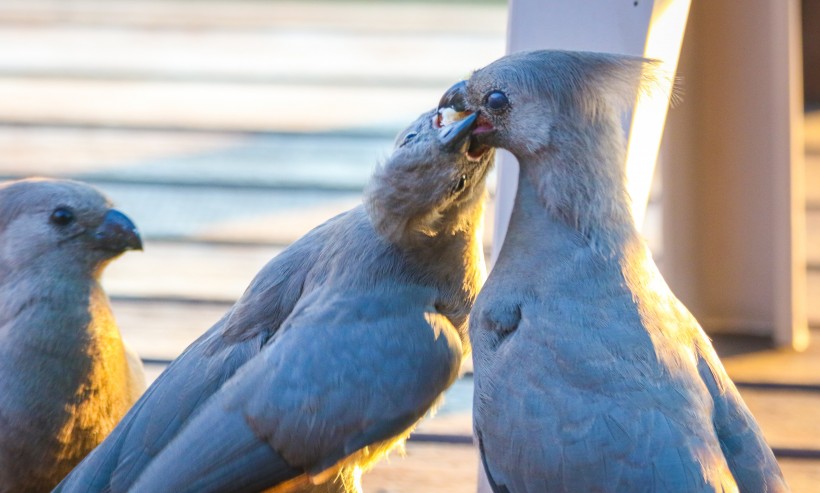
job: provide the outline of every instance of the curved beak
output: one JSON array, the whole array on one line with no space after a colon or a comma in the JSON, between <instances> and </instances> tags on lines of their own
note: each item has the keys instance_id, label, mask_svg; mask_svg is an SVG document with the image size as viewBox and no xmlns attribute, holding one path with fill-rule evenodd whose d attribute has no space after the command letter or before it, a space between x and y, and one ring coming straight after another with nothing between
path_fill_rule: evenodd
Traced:
<instances>
[{"instance_id":1,"label":"curved beak","mask_svg":"<svg viewBox=\"0 0 820 493\"><path fill-rule=\"evenodd\" d=\"M466 96L467 82L462 80L450 87L441 98L438 105L438 109L447 108L451 108L457 112L462 112L467 110Z\"/></svg>"},{"instance_id":2,"label":"curved beak","mask_svg":"<svg viewBox=\"0 0 820 493\"><path fill-rule=\"evenodd\" d=\"M472 113L462 119L443 127L439 130L438 139L444 150L450 152L455 151L466 152L469 145L469 137L476 124L478 117L478 113Z\"/></svg>"},{"instance_id":3,"label":"curved beak","mask_svg":"<svg viewBox=\"0 0 820 493\"><path fill-rule=\"evenodd\" d=\"M121 253L127 250L142 250L143 246L142 241L136 226L126 215L115 209L110 209L105 215L103 221L96 229L93 234L97 248L114 252Z\"/></svg>"}]
</instances>

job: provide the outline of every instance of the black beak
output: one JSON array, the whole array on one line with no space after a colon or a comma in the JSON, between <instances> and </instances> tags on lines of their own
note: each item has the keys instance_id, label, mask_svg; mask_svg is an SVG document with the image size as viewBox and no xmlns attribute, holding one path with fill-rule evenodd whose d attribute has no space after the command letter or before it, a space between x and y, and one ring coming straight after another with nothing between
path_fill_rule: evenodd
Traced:
<instances>
[{"instance_id":1,"label":"black beak","mask_svg":"<svg viewBox=\"0 0 820 493\"><path fill-rule=\"evenodd\" d=\"M449 152L456 151L466 152L468 146L470 134L476 125L478 114L472 113L463 119L452 123L440 129L438 137L440 143L445 151Z\"/></svg>"},{"instance_id":2,"label":"black beak","mask_svg":"<svg viewBox=\"0 0 820 493\"><path fill-rule=\"evenodd\" d=\"M115 209L110 209L105 215L103 221L94 232L97 248L114 252L121 253L127 250L142 250L143 247L141 239L136 226L127 216Z\"/></svg>"},{"instance_id":3,"label":"black beak","mask_svg":"<svg viewBox=\"0 0 820 493\"><path fill-rule=\"evenodd\" d=\"M447 108L451 108L457 112L462 112L467 110L466 96L467 88L466 81L460 81L449 88L444 94L440 100L438 105L438 109Z\"/></svg>"}]
</instances>

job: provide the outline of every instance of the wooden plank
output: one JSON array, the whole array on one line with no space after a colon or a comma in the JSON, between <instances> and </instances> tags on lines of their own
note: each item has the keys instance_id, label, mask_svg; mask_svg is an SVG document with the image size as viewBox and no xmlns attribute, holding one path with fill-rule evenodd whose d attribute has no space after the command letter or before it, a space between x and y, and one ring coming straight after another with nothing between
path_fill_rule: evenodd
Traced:
<instances>
[{"instance_id":1,"label":"wooden plank","mask_svg":"<svg viewBox=\"0 0 820 493\"><path fill-rule=\"evenodd\" d=\"M732 379L756 382L775 382L820 385L820 330L811 330L811 342L808 348L803 352L799 352L783 349L752 348L735 354L731 343L718 348L724 365Z\"/></svg>"},{"instance_id":2,"label":"wooden plank","mask_svg":"<svg viewBox=\"0 0 820 493\"><path fill-rule=\"evenodd\" d=\"M3 174L80 176L82 174L103 173L124 168L129 169L137 163L151 163L158 160L169 161L193 155L200 155L243 144L244 136L237 134L206 132L201 133L122 130L99 128L20 127L0 125L0 170Z\"/></svg>"},{"instance_id":3,"label":"wooden plank","mask_svg":"<svg viewBox=\"0 0 820 493\"><path fill-rule=\"evenodd\" d=\"M156 360L171 360L177 357L187 346L208 329L228 311L230 305L224 304L157 302L138 302L113 298L112 307L121 332L126 341L133 347L142 358Z\"/></svg>"},{"instance_id":4,"label":"wooden plank","mask_svg":"<svg viewBox=\"0 0 820 493\"><path fill-rule=\"evenodd\" d=\"M363 485L366 491L373 491L377 493L415 493L421 491L433 493L467 493L476 491L476 482L475 473L478 463L476 451L471 447L412 443L407 445L407 454L403 457L395 454L380 463L370 472L363 475ZM820 461L808 460L781 459L779 461L792 493L815 493L820 480Z\"/></svg>"},{"instance_id":5,"label":"wooden plank","mask_svg":"<svg viewBox=\"0 0 820 493\"><path fill-rule=\"evenodd\" d=\"M280 28L233 30L215 29L169 30L113 28L61 25L13 25L0 28L0 74L7 76L66 77L96 79L162 79L178 81L201 80L271 84L284 83L307 83L368 86L385 85L447 87L459 78L503 55L504 37L502 31L491 35L463 33L454 35L450 27L458 23L434 23L424 35L414 32L380 32L334 29L319 29L310 25L297 29Z\"/></svg>"},{"instance_id":6,"label":"wooden plank","mask_svg":"<svg viewBox=\"0 0 820 493\"><path fill-rule=\"evenodd\" d=\"M286 245L299 238L314 227L341 212L361 204L360 193L329 193L320 191L256 190L238 190L222 188L197 188L150 186L131 186L127 184L100 184L99 188L112 198L117 207L131 217L147 239L154 237L182 237L203 240L232 241L254 241ZM145 256L152 253L147 248Z\"/></svg>"},{"instance_id":7,"label":"wooden plank","mask_svg":"<svg viewBox=\"0 0 820 493\"><path fill-rule=\"evenodd\" d=\"M0 5L0 23L17 24L65 24L103 26L127 26L157 29L205 29L210 28L239 29L278 28L297 29L309 27L376 32L416 31L420 34L445 29L454 34L468 34L473 33L503 35L506 27L506 5L500 0L438 2L433 0L411 2L389 1L379 2L377 9L371 2L297 1L260 2L246 0L193 2L181 0L147 0L137 1L73 0L69 3L61 2L58 8L52 0L4 0Z\"/></svg>"},{"instance_id":8,"label":"wooden plank","mask_svg":"<svg viewBox=\"0 0 820 493\"><path fill-rule=\"evenodd\" d=\"M816 419L820 411L820 392L767 391L748 389L741 389L742 396L760 425L768 443L773 447L786 448L798 448L817 449L820 442L820 420Z\"/></svg>"},{"instance_id":9,"label":"wooden plank","mask_svg":"<svg viewBox=\"0 0 820 493\"><path fill-rule=\"evenodd\" d=\"M110 265L103 276L103 284L109 296L180 297L231 302L239 297L258 271L282 249L269 246L234 246L199 244L149 243L145 244L145 253L130 252Z\"/></svg>"},{"instance_id":10,"label":"wooden plank","mask_svg":"<svg viewBox=\"0 0 820 493\"><path fill-rule=\"evenodd\" d=\"M792 493L815 493L820 482L820 461L808 460L780 459L779 463L784 474L791 489Z\"/></svg>"},{"instance_id":11,"label":"wooden plank","mask_svg":"<svg viewBox=\"0 0 820 493\"><path fill-rule=\"evenodd\" d=\"M406 87L334 87L285 84L277 85L252 85L236 83L137 81L115 81L2 77L0 81L0 99L4 100L2 121L15 123L174 128L217 130L288 132L338 132L392 136L421 113L435 106L446 86L428 88Z\"/></svg>"},{"instance_id":12,"label":"wooden plank","mask_svg":"<svg viewBox=\"0 0 820 493\"><path fill-rule=\"evenodd\" d=\"M406 455L395 452L386 459L377 464L373 470L364 474L362 483L364 491L379 493L471 493L476 491L476 474L478 463L476 451L473 447L454 445L444 445L411 443L406 445Z\"/></svg>"},{"instance_id":13,"label":"wooden plank","mask_svg":"<svg viewBox=\"0 0 820 493\"><path fill-rule=\"evenodd\" d=\"M246 135L214 132L199 133L144 131L91 128L53 128L0 126L0 174L63 176L88 181L154 182L158 184L207 185L234 187L312 188L360 191L368 181L373 169L392 151L393 137L353 137L334 135L293 134L287 135L265 134Z\"/></svg>"}]
</instances>

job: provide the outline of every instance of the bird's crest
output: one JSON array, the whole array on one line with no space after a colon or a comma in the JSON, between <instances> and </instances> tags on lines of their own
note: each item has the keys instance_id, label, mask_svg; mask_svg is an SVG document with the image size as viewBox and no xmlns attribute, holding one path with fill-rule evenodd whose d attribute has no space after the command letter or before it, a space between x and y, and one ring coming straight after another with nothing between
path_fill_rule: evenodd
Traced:
<instances>
[{"instance_id":1,"label":"bird's crest","mask_svg":"<svg viewBox=\"0 0 820 493\"><path fill-rule=\"evenodd\" d=\"M549 50L517 53L509 56L491 65L496 77L510 81L513 86L522 87L529 92L547 96L559 111L571 112L589 118L596 118L614 111L620 114L632 107L638 94L665 90L674 84L674 77L663 68L660 61L632 56L587 52L573 52Z\"/></svg>"}]
</instances>

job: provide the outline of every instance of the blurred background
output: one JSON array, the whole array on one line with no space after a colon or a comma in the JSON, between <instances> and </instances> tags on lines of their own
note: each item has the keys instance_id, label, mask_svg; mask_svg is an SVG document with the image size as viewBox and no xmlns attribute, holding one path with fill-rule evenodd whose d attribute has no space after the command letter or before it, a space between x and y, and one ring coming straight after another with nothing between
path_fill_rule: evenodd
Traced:
<instances>
[{"instance_id":1,"label":"blurred background","mask_svg":"<svg viewBox=\"0 0 820 493\"><path fill-rule=\"evenodd\" d=\"M76 178L99 187L140 226L145 242L145 253L129 253L109 267L103 279L124 335L146 360L151 378L226 311L256 273L271 257L319 223L359 203L361 191L375 165L388 154L394 134L435 103L450 84L504 54L508 5L502 0L469 1L331 0L321 1L205 0L1 0L0 5L0 180L40 175ZM779 455L794 491L815 491L820 481L820 261L820 0L804 0L803 26L806 103L806 159L809 271L809 313L814 339L808 351L801 354L771 350L767 343L753 338L716 338L727 367ZM471 379L468 367L433 420L425 421L403 458L396 454L364 479L368 492L475 492L476 454L470 442ZM644 232L659 257L663 187L656 179ZM489 253L493 206L489 204L485 247Z\"/></svg>"}]
</instances>

